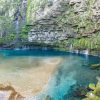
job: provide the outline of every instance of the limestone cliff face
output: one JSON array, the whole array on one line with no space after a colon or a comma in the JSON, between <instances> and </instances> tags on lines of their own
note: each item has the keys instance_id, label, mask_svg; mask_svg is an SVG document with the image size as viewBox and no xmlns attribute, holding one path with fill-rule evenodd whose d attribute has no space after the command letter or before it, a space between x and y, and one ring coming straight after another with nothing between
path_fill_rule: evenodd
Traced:
<instances>
[{"instance_id":1,"label":"limestone cliff face","mask_svg":"<svg viewBox=\"0 0 100 100\"><path fill-rule=\"evenodd\" d=\"M28 38L29 42L52 44L55 44L59 46L70 47L68 46L72 45L76 48L80 48L84 49L88 48L89 49L96 49L100 50L100 0L10 0L6 2L6 0L0 0L0 33L2 38L4 34L11 33L21 33L22 36L26 38L27 36L27 31L28 33ZM20 31L23 26L27 26L21 31ZM27 30L25 29L26 27L27 29ZM31 31L30 29L31 26Z\"/></svg>"},{"instance_id":2,"label":"limestone cliff face","mask_svg":"<svg viewBox=\"0 0 100 100\"><path fill-rule=\"evenodd\" d=\"M57 43L55 42L62 40L60 41L66 40L72 38L78 38L91 36L91 35L100 31L100 0L50 0L42 7L41 7L36 11L35 16L35 21L33 21L33 28L29 33L29 41L37 41L47 43Z\"/></svg>"},{"instance_id":3,"label":"limestone cliff face","mask_svg":"<svg viewBox=\"0 0 100 100\"><path fill-rule=\"evenodd\" d=\"M63 1L64 0L50 0L45 6L37 10L35 16L36 20L35 18L35 22L33 22L34 26L32 30L30 31L28 35L29 37L29 41L31 42L33 41L41 43L41 42L46 43L54 44L55 42L55 45L58 41L58 43L63 40L66 40L68 36L69 37L74 37L75 34L72 33L74 33L72 28L69 26L66 27L66 29L63 28L58 24L57 19L60 15L61 17L63 13L67 10L67 6L68 2L67 0Z\"/></svg>"}]
</instances>

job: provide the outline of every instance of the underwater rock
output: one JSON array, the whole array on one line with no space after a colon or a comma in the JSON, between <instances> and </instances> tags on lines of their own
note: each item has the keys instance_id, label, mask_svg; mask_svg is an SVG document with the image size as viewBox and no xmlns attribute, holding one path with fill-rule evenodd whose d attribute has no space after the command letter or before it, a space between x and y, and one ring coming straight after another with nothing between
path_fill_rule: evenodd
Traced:
<instances>
[{"instance_id":1,"label":"underwater rock","mask_svg":"<svg viewBox=\"0 0 100 100\"><path fill-rule=\"evenodd\" d=\"M91 69L95 69L93 70L98 69L100 68L100 64L93 64L92 66L91 64Z\"/></svg>"},{"instance_id":2,"label":"underwater rock","mask_svg":"<svg viewBox=\"0 0 100 100\"><path fill-rule=\"evenodd\" d=\"M68 99L69 100L83 100L84 97L85 99L87 92L90 92L92 90L90 89L86 86L82 86L81 84L76 84L72 86L69 92L69 93L64 96L64 100L66 100L67 97Z\"/></svg>"},{"instance_id":3,"label":"underwater rock","mask_svg":"<svg viewBox=\"0 0 100 100\"><path fill-rule=\"evenodd\" d=\"M46 100L52 100L50 96L48 94L45 99Z\"/></svg>"},{"instance_id":4,"label":"underwater rock","mask_svg":"<svg viewBox=\"0 0 100 100\"><path fill-rule=\"evenodd\" d=\"M6 85L0 84L0 98L2 98L2 100L24 100L24 98L20 93L16 92L16 90L10 85Z\"/></svg>"},{"instance_id":5,"label":"underwater rock","mask_svg":"<svg viewBox=\"0 0 100 100\"><path fill-rule=\"evenodd\" d=\"M76 92L76 96L83 97L85 97L87 90L88 89L83 88L79 88Z\"/></svg>"},{"instance_id":6,"label":"underwater rock","mask_svg":"<svg viewBox=\"0 0 100 100\"><path fill-rule=\"evenodd\" d=\"M84 98L88 91L89 91L87 87L77 86L79 87L75 87L77 88L73 91L73 96L75 97L79 97Z\"/></svg>"}]
</instances>

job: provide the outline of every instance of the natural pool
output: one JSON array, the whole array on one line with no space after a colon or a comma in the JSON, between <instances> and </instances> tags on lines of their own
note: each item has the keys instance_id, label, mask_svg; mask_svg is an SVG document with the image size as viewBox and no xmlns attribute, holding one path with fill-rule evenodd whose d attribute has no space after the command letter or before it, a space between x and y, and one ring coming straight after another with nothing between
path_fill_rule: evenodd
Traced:
<instances>
[{"instance_id":1,"label":"natural pool","mask_svg":"<svg viewBox=\"0 0 100 100\"><path fill-rule=\"evenodd\" d=\"M9 84L13 86L18 92L25 97L24 100L45 100L44 97L48 95L54 100L81 100L81 98L75 97L73 95L73 90L78 86L83 86L83 87L87 86L90 82L96 83L97 80L96 79L97 76L100 76L100 70L94 70L90 69L90 66L91 64L100 63L100 58L86 55L74 54L75 53L64 52L52 50L46 50L36 49L34 50L1 50L0 53L0 84Z\"/></svg>"}]
</instances>

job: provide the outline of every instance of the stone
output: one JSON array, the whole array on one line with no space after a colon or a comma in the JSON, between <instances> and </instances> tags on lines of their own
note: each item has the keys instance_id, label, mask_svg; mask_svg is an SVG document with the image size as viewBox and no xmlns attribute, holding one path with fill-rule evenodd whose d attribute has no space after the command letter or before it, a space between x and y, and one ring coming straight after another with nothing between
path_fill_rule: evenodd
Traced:
<instances>
[{"instance_id":1,"label":"stone","mask_svg":"<svg viewBox=\"0 0 100 100\"><path fill-rule=\"evenodd\" d=\"M90 89L95 90L96 86L95 84L91 83L90 82L89 87Z\"/></svg>"},{"instance_id":2,"label":"stone","mask_svg":"<svg viewBox=\"0 0 100 100\"><path fill-rule=\"evenodd\" d=\"M91 64L91 69L99 69L100 68L100 64L93 64L92 66Z\"/></svg>"},{"instance_id":3,"label":"stone","mask_svg":"<svg viewBox=\"0 0 100 100\"><path fill-rule=\"evenodd\" d=\"M94 5L92 9L93 13L93 20L98 23L100 23L100 0L97 0Z\"/></svg>"},{"instance_id":4,"label":"stone","mask_svg":"<svg viewBox=\"0 0 100 100\"><path fill-rule=\"evenodd\" d=\"M81 3L81 0L70 0L69 4L72 5L76 4L77 3Z\"/></svg>"},{"instance_id":5,"label":"stone","mask_svg":"<svg viewBox=\"0 0 100 100\"><path fill-rule=\"evenodd\" d=\"M0 99L3 100L24 100L24 98L21 94L20 96L20 93L16 92L16 90L10 85L6 85L0 84Z\"/></svg>"},{"instance_id":6,"label":"stone","mask_svg":"<svg viewBox=\"0 0 100 100\"><path fill-rule=\"evenodd\" d=\"M52 100L50 96L48 94L45 99L46 100Z\"/></svg>"}]
</instances>

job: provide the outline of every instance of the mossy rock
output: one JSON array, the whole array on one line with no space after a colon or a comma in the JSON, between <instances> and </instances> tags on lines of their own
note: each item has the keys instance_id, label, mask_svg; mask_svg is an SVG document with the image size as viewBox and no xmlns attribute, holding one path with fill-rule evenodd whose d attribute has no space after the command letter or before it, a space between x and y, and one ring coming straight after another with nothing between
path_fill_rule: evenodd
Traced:
<instances>
[{"instance_id":1,"label":"mossy rock","mask_svg":"<svg viewBox=\"0 0 100 100\"><path fill-rule=\"evenodd\" d=\"M90 82L89 87L90 89L95 90L96 87L95 84L91 83Z\"/></svg>"},{"instance_id":2,"label":"mossy rock","mask_svg":"<svg viewBox=\"0 0 100 100\"><path fill-rule=\"evenodd\" d=\"M95 88L94 93L95 95L100 97L100 82L98 82L96 86L96 90Z\"/></svg>"},{"instance_id":3,"label":"mossy rock","mask_svg":"<svg viewBox=\"0 0 100 100\"><path fill-rule=\"evenodd\" d=\"M100 68L100 64L94 64L90 66L92 67L90 68L95 69L99 69Z\"/></svg>"}]
</instances>

